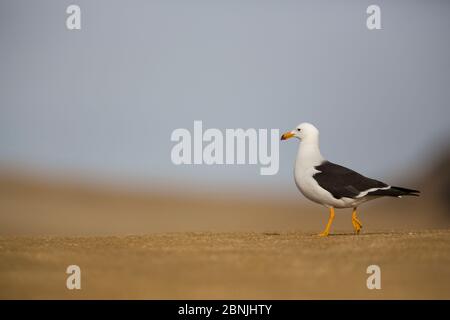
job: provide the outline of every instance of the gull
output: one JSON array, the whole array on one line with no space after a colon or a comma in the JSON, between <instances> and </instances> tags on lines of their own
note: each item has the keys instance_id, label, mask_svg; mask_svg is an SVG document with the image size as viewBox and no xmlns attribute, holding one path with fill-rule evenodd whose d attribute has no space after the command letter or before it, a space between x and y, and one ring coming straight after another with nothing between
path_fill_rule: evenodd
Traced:
<instances>
[{"instance_id":1,"label":"gull","mask_svg":"<svg viewBox=\"0 0 450 320\"><path fill-rule=\"evenodd\" d=\"M401 187L392 186L380 181L366 177L350 169L326 160L321 154L319 147L319 130L313 125L309 123L302 123L293 130L282 135L281 140L286 140L290 138L296 138L300 140L300 146L295 160L294 175L296 185L300 191L305 197L314 202L329 208L330 214L329 219L324 231L318 236L328 236L335 214L335 208L353 208L352 215L352 223L356 234L359 234L362 227L362 223L357 216L357 210L358 206L367 201L385 196L401 198L403 196L419 196L420 191Z\"/></svg>"}]
</instances>

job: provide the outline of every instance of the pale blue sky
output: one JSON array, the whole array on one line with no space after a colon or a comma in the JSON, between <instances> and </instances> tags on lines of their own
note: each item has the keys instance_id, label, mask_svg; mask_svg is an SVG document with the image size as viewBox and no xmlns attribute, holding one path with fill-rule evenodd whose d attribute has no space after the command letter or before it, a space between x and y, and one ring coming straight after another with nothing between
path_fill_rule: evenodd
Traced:
<instances>
[{"instance_id":1,"label":"pale blue sky","mask_svg":"<svg viewBox=\"0 0 450 320\"><path fill-rule=\"evenodd\" d=\"M127 178L138 177L151 185L164 181L182 181L183 185L202 184L221 186L257 184L270 189L292 181L292 167L297 146L293 140L280 144L281 166L278 176L260 177L258 166L175 166L170 162L171 131L183 127L192 130L194 120L202 120L206 128L278 128L285 132L304 120L316 124L321 131L322 153L331 160L348 166L374 177L385 179L406 174L429 158L428 153L448 144L449 133L450 67L450 1L375 1L382 10L382 31L368 31L365 25L366 9L373 1L103 1L0 1L0 163L25 165L36 170L80 172ZM68 31L65 27L65 8L72 3L80 5L82 12L82 31Z\"/></svg>"}]
</instances>

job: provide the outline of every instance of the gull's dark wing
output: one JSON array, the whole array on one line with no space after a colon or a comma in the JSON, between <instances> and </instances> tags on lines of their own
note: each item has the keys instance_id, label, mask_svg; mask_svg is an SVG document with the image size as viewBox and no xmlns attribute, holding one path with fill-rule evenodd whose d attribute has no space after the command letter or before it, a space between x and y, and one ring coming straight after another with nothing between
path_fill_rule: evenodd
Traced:
<instances>
[{"instance_id":1,"label":"gull's dark wing","mask_svg":"<svg viewBox=\"0 0 450 320\"><path fill-rule=\"evenodd\" d=\"M385 188L389 185L377 180L368 178L352 170L325 160L321 165L315 167L316 170L320 171L313 176L320 186L330 192L337 199L344 197L354 198L362 192L376 188ZM385 191L384 189L379 191ZM375 195L377 194L371 193L371 194Z\"/></svg>"}]
</instances>

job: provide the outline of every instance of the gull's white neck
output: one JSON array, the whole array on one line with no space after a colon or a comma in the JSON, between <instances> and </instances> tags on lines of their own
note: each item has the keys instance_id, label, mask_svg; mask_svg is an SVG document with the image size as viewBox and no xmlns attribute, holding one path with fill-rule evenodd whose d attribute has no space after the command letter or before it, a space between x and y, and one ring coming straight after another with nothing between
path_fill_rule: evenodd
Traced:
<instances>
[{"instance_id":1,"label":"gull's white neck","mask_svg":"<svg viewBox=\"0 0 450 320\"><path fill-rule=\"evenodd\" d=\"M306 170L312 167L319 165L325 160L321 154L319 147L319 137L307 137L309 139L301 140L297 154L295 166L296 170Z\"/></svg>"}]
</instances>

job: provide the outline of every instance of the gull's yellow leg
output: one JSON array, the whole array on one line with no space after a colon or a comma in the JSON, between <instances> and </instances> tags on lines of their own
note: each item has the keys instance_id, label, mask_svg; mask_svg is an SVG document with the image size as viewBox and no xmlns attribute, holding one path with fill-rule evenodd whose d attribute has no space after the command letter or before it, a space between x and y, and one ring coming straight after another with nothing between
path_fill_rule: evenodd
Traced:
<instances>
[{"instance_id":1,"label":"gull's yellow leg","mask_svg":"<svg viewBox=\"0 0 450 320\"><path fill-rule=\"evenodd\" d=\"M328 222L324 231L318 235L324 237L329 235L329 232L335 215L334 208L332 207L330 207L330 214Z\"/></svg>"},{"instance_id":2,"label":"gull's yellow leg","mask_svg":"<svg viewBox=\"0 0 450 320\"><path fill-rule=\"evenodd\" d=\"M362 223L360 221L357 217L357 207L353 208L352 217L352 223L356 234L360 234L359 233L362 227Z\"/></svg>"}]
</instances>

